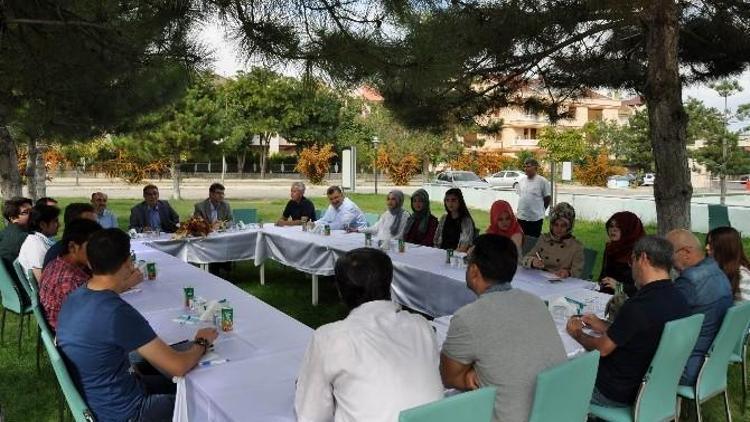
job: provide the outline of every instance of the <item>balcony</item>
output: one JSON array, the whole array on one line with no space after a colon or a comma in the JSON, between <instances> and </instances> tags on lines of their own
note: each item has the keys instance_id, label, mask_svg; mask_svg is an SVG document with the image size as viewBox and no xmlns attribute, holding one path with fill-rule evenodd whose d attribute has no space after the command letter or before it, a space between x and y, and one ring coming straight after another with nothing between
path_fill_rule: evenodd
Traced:
<instances>
[{"instance_id":1,"label":"balcony","mask_svg":"<svg viewBox=\"0 0 750 422\"><path fill-rule=\"evenodd\" d=\"M538 139L530 139L519 137L517 137L514 141L513 145L515 146L524 147L536 147L538 144Z\"/></svg>"}]
</instances>

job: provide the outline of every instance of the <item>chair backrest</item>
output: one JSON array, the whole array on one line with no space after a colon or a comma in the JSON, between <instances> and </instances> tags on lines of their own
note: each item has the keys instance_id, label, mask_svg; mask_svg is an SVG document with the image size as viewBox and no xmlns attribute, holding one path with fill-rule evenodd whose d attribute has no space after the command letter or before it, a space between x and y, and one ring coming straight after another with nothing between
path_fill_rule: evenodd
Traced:
<instances>
[{"instance_id":1,"label":"chair backrest","mask_svg":"<svg viewBox=\"0 0 750 422\"><path fill-rule=\"evenodd\" d=\"M731 227L731 226L728 214L728 209L726 205L716 204L708 204L709 224L709 230L719 227Z\"/></svg>"},{"instance_id":2,"label":"chair backrest","mask_svg":"<svg viewBox=\"0 0 750 422\"><path fill-rule=\"evenodd\" d=\"M534 398L529 420L531 422L541 422L557 420L562 421L586 421L597 372L600 354L595 350L579 356L539 373L537 377Z\"/></svg>"},{"instance_id":3,"label":"chair backrest","mask_svg":"<svg viewBox=\"0 0 750 422\"><path fill-rule=\"evenodd\" d=\"M688 317L668 322L664 328L656 351L639 390L634 410L634 419L643 421L658 420L666 420L674 418L676 407L676 390L685 365L694 347L701 329L704 318L704 314L696 314Z\"/></svg>"},{"instance_id":4,"label":"chair backrest","mask_svg":"<svg viewBox=\"0 0 750 422\"><path fill-rule=\"evenodd\" d=\"M5 261L0 259L0 294L3 307L11 311L19 314L23 312L24 310L23 300L18 289L15 281L8 269Z\"/></svg>"},{"instance_id":5,"label":"chair backrest","mask_svg":"<svg viewBox=\"0 0 750 422\"><path fill-rule=\"evenodd\" d=\"M379 217L379 215L374 213L365 213L365 216L368 226L372 226L378 221Z\"/></svg>"},{"instance_id":6,"label":"chair backrest","mask_svg":"<svg viewBox=\"0 0 750 422\"><path fill-rule=\"evenodd\" d=\"M38 284L36 278L32 272L26 272L21 265L17 258L16 260L13 261L13 267L19 281L19 282L31 300L32 305L39 300L38 291Z\"/></svg>"},{"instance_id":7,"label":"chair backrest","mask_svg":"<svg viewBox=\"0 0 750 422\"><path fill-rule=\"evenodd\" d=\"M747 343L748 339L748 334L750 334L750 321L748 321L748 326L744 329L742 337L740 339L736 345L733 353L734 353L740 356L740 357L744 357L744 348Z\"/></svg>"},{"instance_id":8,"label":"chair backrest","mask_svg":"<svg viewBox=\"0 0 750 422\"><path fill-rule=\"evenodd\" d=\"M39 297L39 286L35 276L30 270L27 274L16 258L13 264L14 268L19 280L29 297L31 302L31 307L39 328L41 330L47 332L52 337L52 331L46 319Z\"/></svg>"},{"instance_id":9,"label":"chair backrest","mask_svg":"<svg viewBox=\"0 0 750 422\"><path fill-rule=\"evenodd\" d=\"M727 383L727 371L730 357L738 342L743 335L750 319L750 302L741 302L731 307L725 315L721 326L707 354L698 376L696 384L696 396L700 398L709 397L726 389Z\"/></svg>"},{"instance_id":10,"label":"chair backrest","mask_svg":"<svg viewBox=\"0 0 750 422\"><path fill-rule=\"evenodd\" d=\"M524 235L522 245L522 255L526 255L536 244L538 240L538 237L531 236L527 235Z\"/></svg>"},{"instance_id":11,"label":"chair backrest","mask_svg":"<svg viewBox=\"0 0 750 422\"><path fill-rule=\"evenodd\" d=\"M71 412L76 422L92 422L95 420L92 413L89 409L81 395L77 389L71 377L63 359L49 333L42 332L41 334L44 345L64 396Z\"/></svg>"},{"instance_id":12,"label":"chair backrest","mask_svg":"<svg viewBox=\"0 0 750 422\"><path fill-rule=\"evenodd\" d=\"M233 219L235 223L241 221L244 223L257 223L257 209L251 208L247 209L233 209Z\"/></svg>"},{"instance_id":13,"label":"chair backrest","mask_svg":"<svg viewBox=\"0 0 750 422\"><path fill-rule=\"evenodd\" d=\"M492 421L496 391L496 387L486 387L480 389L455 395L450 397L420 406L402 411L399 416L399 422L453 422L457 421L488 422Z\"/></svg>"},{"instance_id":14,"label":"chair backrest","mask_svg":"<svg viewBox=\"0 0 750 422\"><path fill-rule=\"evenodd\" d=\"M593 271L598 253L596 250L588 248L584 248L584 265L582 274L580 278L587 280L593 280Z\"/></svg>"},{"instance_id":15,"label":"chair backrest","mask_svg":"<svg viewBox=\"0 0 750 422\"><path fill-rule=\"evenodd\" d=\"M324 214L324 210L318 209L315 210L316 220L320 219L323 215Z\"/></svg>"}]
</instances>

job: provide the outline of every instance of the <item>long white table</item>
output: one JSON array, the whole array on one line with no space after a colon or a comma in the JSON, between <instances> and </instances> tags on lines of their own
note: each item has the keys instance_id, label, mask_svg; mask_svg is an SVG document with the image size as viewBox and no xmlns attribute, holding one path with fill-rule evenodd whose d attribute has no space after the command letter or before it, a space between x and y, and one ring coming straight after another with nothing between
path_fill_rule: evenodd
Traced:
<instances>
[{"instance_id":1,"label":"long white table","mask_svg":"<svg viewBox=\"0 0 750 422\"><path fill-rule=\"evenodd\" d=\"M242 230L219 232L214 232L205 237L187 237L174 240L170 234L163 235L157 239L143 239L142 242L151 247L173 256L185 262L203 264L254 259L256 253L255 249L259 230L258 228L249 228Z\"/></svg>"},{"instance_id":2,"label":"long white table","mask_svg":"<svg viewBox=\"0 0 750 422\"><path fill-rule=\"evenodd\" d=\"M477 296L465 286L465 268L453 267L445 263L445 250L412 244L408 244L404 254L394 250L387 252L393 261L394 273L392 287L393 301L433 317L451 315L462 306L475 301ZM336 260L350 250L364 246L364 234L334 230L329 237L302 231L300 227L277 227L266 224L257 238L255 264L261 266L268 258L313 275L313 303L317 303L317 276L333 274ZM513 281L514 287L527 291L544 299L562 296L592 286L591 282L573 278L554 283L550 282L541 271L519 268Z\"/></svg>"},{"instance_id":3,"label":"long white table","mask_svg":"<svg viewBox=\"0 0 750 422\"><path fill-rule=\"evenodd\" d=\"M229 333L221 333L215 345L215 353L221 358L226 358L230 361L221 365L196 368L187 374L178 395L184 394L190 421L295 421L293 406L295 383L303 355L312 333L311 329L222 279L214 276L165 253L150 248L139 242L133 242L133 247L139 259L156 262L158 273L157 280L143 282L136 287L141 291L123 294L123 298L144 315L159 336L170 343L193 338L197 329L210 324L180 324L173 320L184 313L183 302L183 286L195 287L195 294L206 299L226 299L234 311L234 330ZM176 409L176 421L182 421L180 412Z\"/></svg>"}]
</instances>

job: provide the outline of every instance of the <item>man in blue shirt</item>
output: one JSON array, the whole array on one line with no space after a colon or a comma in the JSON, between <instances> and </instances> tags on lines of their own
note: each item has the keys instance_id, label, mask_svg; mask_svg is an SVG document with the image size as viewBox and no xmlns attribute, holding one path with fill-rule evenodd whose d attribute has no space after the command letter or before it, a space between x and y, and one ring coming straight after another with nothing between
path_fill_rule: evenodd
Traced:
<instances>
[{"instance_id":1,"label":"man in blue shirt","mask_svg":"<svg viewBox=\"0 0 750 422\"><path fill-rule=\"evenodd\" d=\"M95 210L97 222L104 228L114 228L118 227L117 217L111 210L107 208L108 196L102 192L94 192L91 197L91 203Z\"/></svg>"},{"instance_id":2,"label":"man in blue shirt","mask_svg":"<svg viewBox=\"0 0 750 422\"><path fill-rule=\"evenodd\" d=\"M332 186L328 188L326 193L330 204L325 213L316 223L316 227L321 227L328 224L332 230L359 229L366 228L367 224L366 217L359 207L350 199L345 197L339 186Z\"/></svg>"},{"instance_id":3,"label":"man in blue shirt","mask_svg":"<svg viewBox=\"0 0 750 422\"><path fill-rule=\"evenodd\" d=\"M705 316L700 334L680 381L681 385L694 386L706 352L710 347L723 321L724 316L728 308L732 306L733 300L729 280L713 258L707 257L698 239L690 232L683 229L668 232L667 237L674 249L673 261L675 269L681 272L675 282L676 286L683 294L690 308L691 314L701 313Z\"/></svg>"},{"instance_id":4,"label":"man in blue shirt","mask_svg":"<svg viewBox=\"0 0 750 422\"><path fill-rule=\"evenodd\" d=\"M162 378L158 381L130 374L129 352L135 351L149 363L171 376L183 376L197 364L217 335L215 328L198 329L194 342L189 349L179 352L171 348L157 336L142 315L121 298L120 294L141 281L144 276L133 264L130 258L130 244L128 235L118 229L104 229L92 235L86 246L87 258L94 277L87 284L76 289L64 302L58 316L57 342L75 383L98 421L171 421L174 408L174 388ZM171 391L164 389L164 384L171 386Z\"/></svg>"}]
</instances>

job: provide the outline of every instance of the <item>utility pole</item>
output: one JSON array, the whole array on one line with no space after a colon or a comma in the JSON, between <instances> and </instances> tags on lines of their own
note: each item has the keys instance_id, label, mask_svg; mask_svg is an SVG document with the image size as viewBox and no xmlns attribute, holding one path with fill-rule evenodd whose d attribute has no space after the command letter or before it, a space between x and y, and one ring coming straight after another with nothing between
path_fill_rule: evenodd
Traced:
<instances>
[{"instance_id":1,"label":"utility pole","mask_svg":"<svg viewBox=\"0 0 750 422\"><path fill-rule=\"evenodd\" d=\"M709 86L723 98L724 98L724 122L725 128L728 127L730 115L728 107L728 97L742 91L743 89L736 80L723 80ZM721 138L722 154L722 162L720 166L720 204L725 206L726 198L726 181L728 157L728 152L727 137L725 133Z\"/></svg>"}]
</instances>

